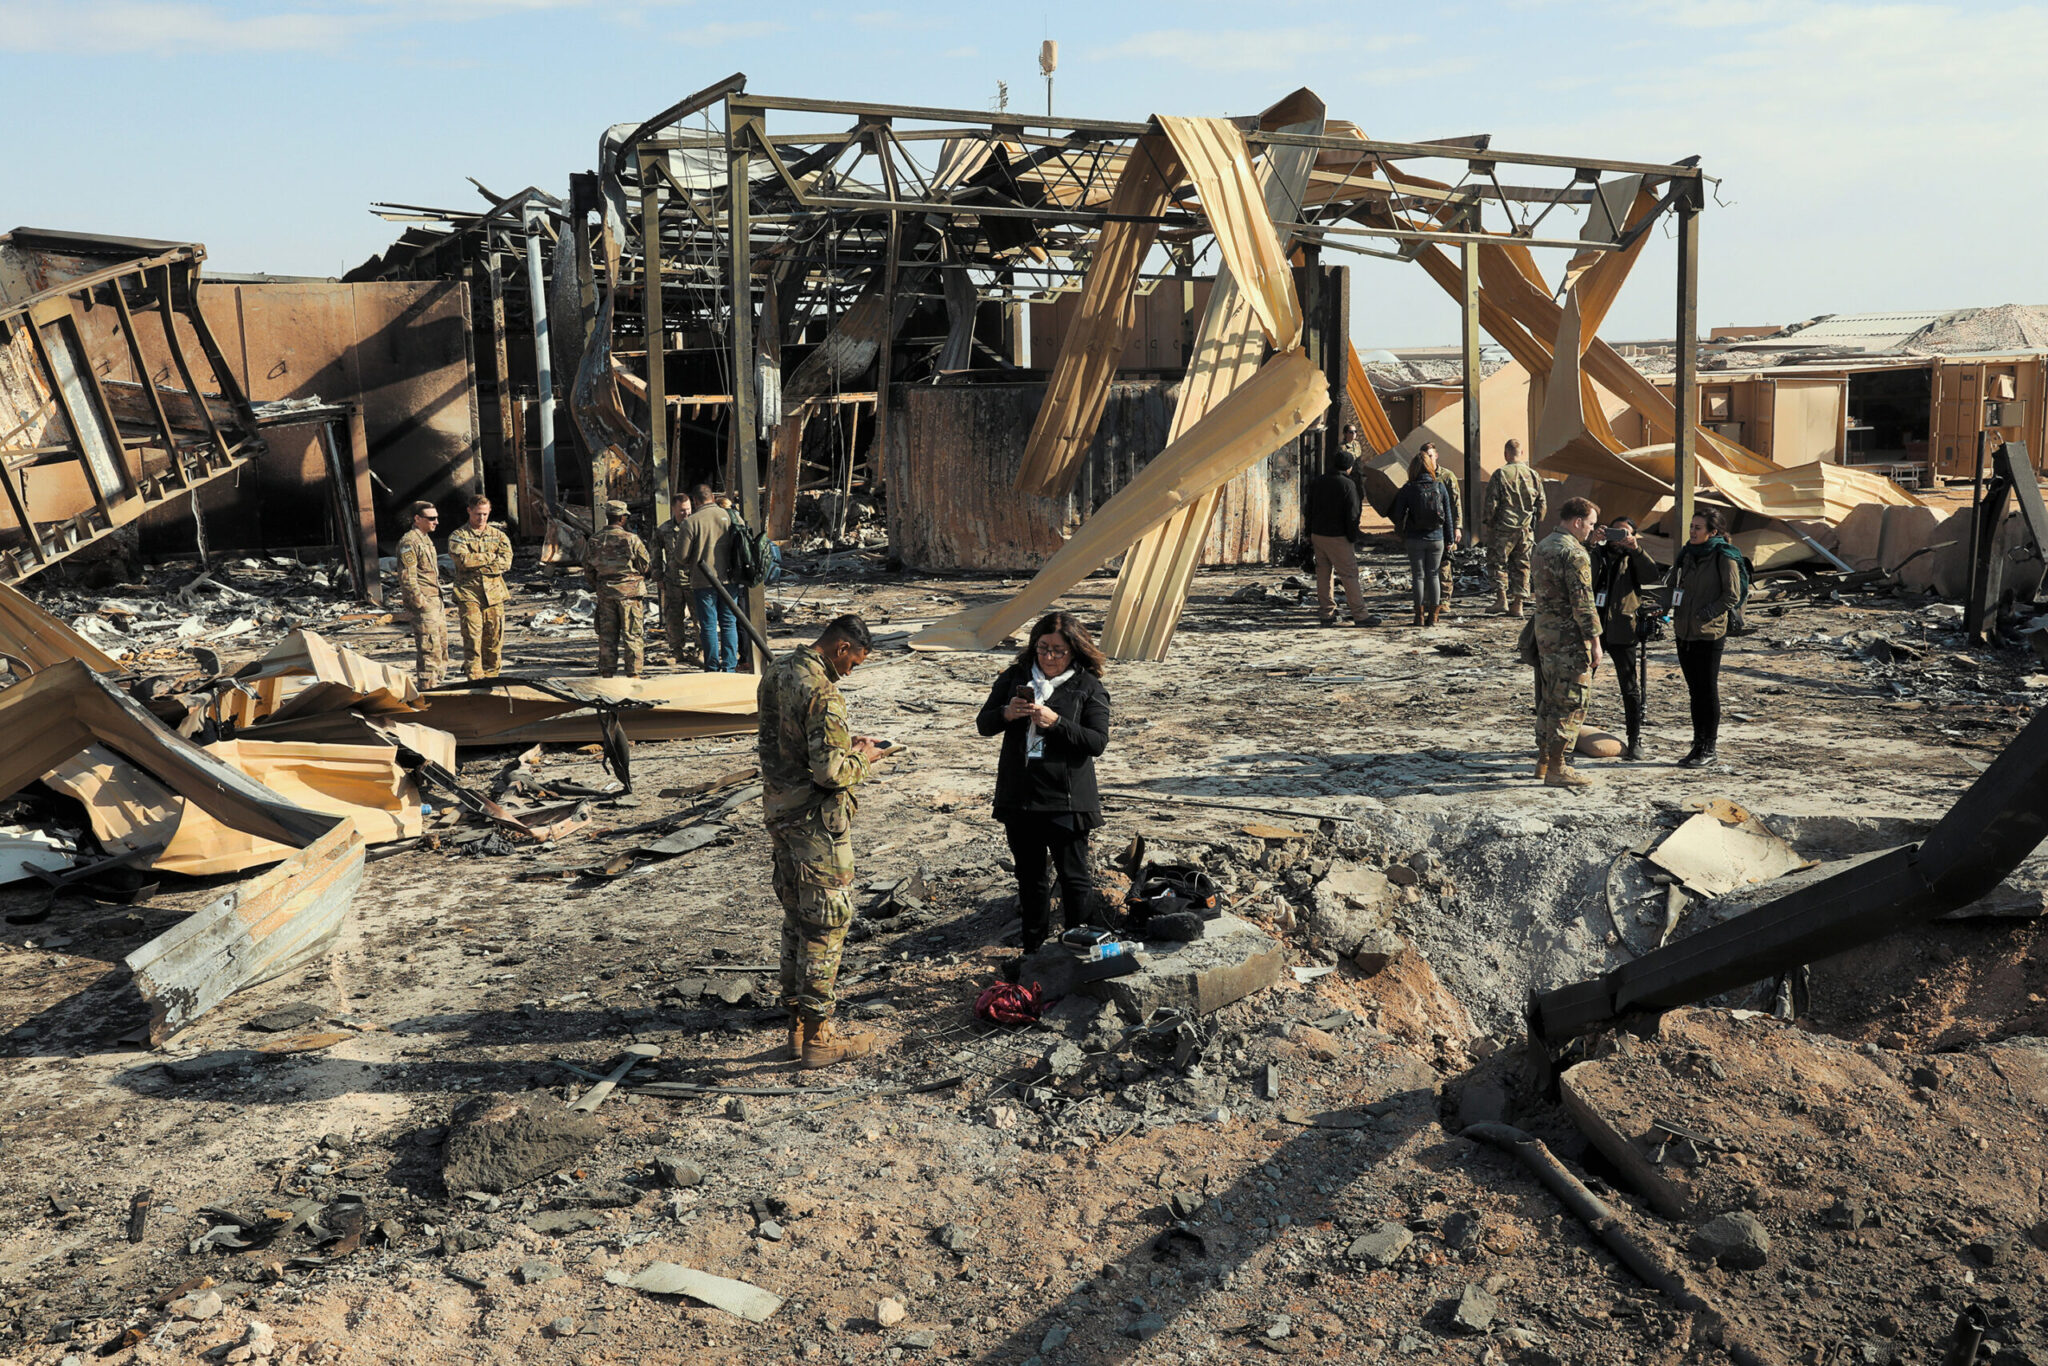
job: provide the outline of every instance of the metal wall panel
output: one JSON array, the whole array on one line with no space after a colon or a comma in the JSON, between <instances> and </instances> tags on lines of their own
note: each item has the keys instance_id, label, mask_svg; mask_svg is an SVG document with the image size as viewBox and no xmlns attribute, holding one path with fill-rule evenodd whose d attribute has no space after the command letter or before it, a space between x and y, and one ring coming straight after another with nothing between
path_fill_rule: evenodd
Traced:
<instances>
[{"instance_id":1,"label":"metal wall panel","mask_svg":"<svg viewBox=\"0 0 2048 1366\"><path fill-rule=\"evenodd\" d=\"M907 565L924 571L1036 571L1086 517L1128 483L1165 445L1178 385L1162 381L1112 383L1105 412L1072 493L1062 500L1022 495L1013 486L1046 385L897 386L888 454L888 503L892 545ZM1295 442L1229 482L1205 554L1205 563L1266 563L1273 543L1299 536L1300 486Z\"/></svg>"}]
</instances>

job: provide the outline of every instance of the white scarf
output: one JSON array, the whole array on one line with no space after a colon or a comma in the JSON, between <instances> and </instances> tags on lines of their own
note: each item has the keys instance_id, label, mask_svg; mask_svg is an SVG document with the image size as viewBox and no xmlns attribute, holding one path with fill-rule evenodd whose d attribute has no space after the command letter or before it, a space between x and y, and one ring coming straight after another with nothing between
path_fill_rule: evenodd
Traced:
<instances>
[{"instance_id":1,"label":"white scarf","mask_svg":"<svg viewBox=\"0 0 2048 1366\"><path fill-rule=\"evenodd\" d=\"M1044 705L1055 691L1074 676L1075 669L1072 665L1064 672L1056 677L1048 679L1036 662L1032 665L1031 682L1035 704ZM1042 759L1044 751L1044 738L1035 720L1030 725L1027 736L1027 760Z\"/></svg>"}]
</instances>

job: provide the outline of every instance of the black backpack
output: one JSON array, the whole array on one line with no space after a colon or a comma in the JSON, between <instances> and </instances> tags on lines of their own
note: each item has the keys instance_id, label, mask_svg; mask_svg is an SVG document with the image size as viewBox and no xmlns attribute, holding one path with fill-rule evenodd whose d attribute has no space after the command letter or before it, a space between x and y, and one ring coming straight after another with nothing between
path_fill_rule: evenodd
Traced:
<instances>
[{"instance_id":1,"label":"black backpack","mask_svg":"<svg viewBox=\"0 0 2048 1366\"><path fill-rule=\"evenodd\" d=\"M1446 524L1442 503L1444 488L1440 482L1430 480L1426 488L1411 484L1417 495L1410 503L1410 509L1404 529L1405 534L1422 536L1442 530Z\"/></svg>"},{"instance_id":2,"label":"black backpack","mask_svg":"<svg viewBox=\"0 0 2048 1366\"><path fill-rule=\"evenodd\" d=\"M751 528L734 510L731 514L731 534L733 538L732 574L734 582L741 587L750 588L767 584L779 576L779 550L765 531Z\"/></svg>"}]
</instances>

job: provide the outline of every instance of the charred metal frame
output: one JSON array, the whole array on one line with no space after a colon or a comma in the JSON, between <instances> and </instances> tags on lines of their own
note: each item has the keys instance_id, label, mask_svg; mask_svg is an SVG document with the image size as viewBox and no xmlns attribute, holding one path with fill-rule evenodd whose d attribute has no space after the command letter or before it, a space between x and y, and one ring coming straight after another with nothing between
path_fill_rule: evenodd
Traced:
<instances>
[{"instance_id":1,"label":"charred metal frame","mask_svg":"<svg viewBox=\"0 0 2048 1366\"><path fill-rule=\"evenodd\" d=\"M164 504L238 468L263 450L258 416L238 384L199 306L197 288L204 249L195 244L146 243L19 230L6 243L25 261L58 250L73 258L127 253L131 259L70 276L0 309L0 345L11 346L17 333L29 338L30 384L44 395L41 412L23 416L13 429L22 432L42 416L61 416L66 440L36 445L0 444L0 483L24 543L0 548L0 580L18 582ZM103 378L117 359L91 355L80 319L86 311L111 306L122 351L117 362L133 366L146 406L147 418L123 422L111 404ZM75 464L92 499L91 506L60 517L33 505L20 476L25 469ZM153 314L182 388L159 385L149 373L138 319ZM176 325L181 317L197 340L211 393L202 387ZM139 478L129 471L126 453L137 447L160 452L160 469L145 456ZM167 394L189 402L195 414L180 427L164 401Z\"/></svg>"},{"instance_id":2,"label":"charred metal frame","mask_svg":"<svg viewBox=\"0 0 2048 1366\"><path fill-rule=\"evenodd\" d=\"M728 480L749 520L761 524L758 441L789 412L762 414L761 382L813 321L841 319L880 278L884 318L874 359L888 362L902 301L944 298L930 282L950 272L969 272L977 302L1041 299L1076 288L1121 162L1157 124L749 94L737 72L641 124L606 168L646 256L651 242L660 269L643 268L642 325L650 338L674 329L719 339L731 399ZM1602 252L1626 249L1669 209L1679 217L1682 260L1677 292L1681 326L1696 313L1696 216L1705 175L1696 163L1652 163L1494 150L1487 134L1411 143L1266 131L1241 118L1250 147L1301 146L1316 149L1316 175L1293 221L1278 224L1312 252L1319 246L1406 260L1432 245L1517 244ZM1542 237L1540 225L1557 204L1602 205L1597 187L1609 175L1635 175L1669 189L1656 213L1634 225L1588 223L1579 236ZM1177 278L1191 272L1211 233L1190 190L1153 220ZM665 516L671 462L664 422L650 422L658 519ZM1562 186L1504 184L1503 167L1571 172ZM1463 312L1468 351L1477 351L1477 288L1467 288ZM1697 399L1680 384L1678 430L1689 437ZM1478 366L1467 364L1467 420L1477 420ZM649 408L669 400L661 366L652 366ZM683 182L719 158L725 175L692 187ZM1430 180L1427 163L1450 163L1455 180ZM877 439L887 440L887 402L876 405ZM791 131L782 120L822 121L831 125ZM935 145L939 155L924 167L914 152ZM1692 442L1680 439L1683 488ZM947 245L944 260L931 252L934 234Z\"/></svg>"},{"instance_id":3,"label":"charred metal frame","mask_svg":"<svg viewBox=\"0 0 2048 1366\"><path fill-rule=\"evenodd\" d=\"M1975 501L1971 540L1971 573L1966 620L1967 635L1974 645L1996 639L2006 559L1997 542L2006 517L2008 498L2015 499L2034 557L2048 557L2048 511L2025 444L2005 442L1992 453L1992 480L1981 488ZM1984 462L1979 454L1979 477Z\"/></svg>"}]
</instances>

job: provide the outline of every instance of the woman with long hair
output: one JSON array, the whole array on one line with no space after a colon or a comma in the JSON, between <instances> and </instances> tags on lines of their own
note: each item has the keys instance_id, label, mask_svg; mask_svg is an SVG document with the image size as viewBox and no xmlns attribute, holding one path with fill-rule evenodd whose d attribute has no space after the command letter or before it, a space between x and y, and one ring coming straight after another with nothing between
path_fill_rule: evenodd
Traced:
<instances>
[{"instance_id":1,"label":"woman with long hair","mask_svg":"<svg viewBox=\"0 0 2048 1366\"><path fill-rule=\"evenodd\" d=\"M1718 762L1717 748L1721 709L1718 681L1725 641L1741 594L1740 554L1726 538L1724 514L1715 507L1700 507L1690 522L1688 543L1681 550L1671 576L1673 625L1678 661L1688 689L1693 731L1693 747L1677 764L1686 767L1712 766Z\"/></svg>"},{"instance_id":2,"label":"woman with long hair","mask_svg":"<svg viewBox=\"0 0 2048 1366\"><path fill-rule=\"evenodd\" d=\"M1434 625L1443 613L1442 566L1458 535L1457 507L1438 475L1437 453L1433 443L1426 443L1411 461L1406 484L1395 497L1389 517L1403 538L1411 569L1411 587L1415 626Z\"/></svg>"},{"instance_id":3,"label":"woman with long hair","mask_svg":"<svg viewBox=\"0 0 2048 1366\"><path fill-rule=\"evenodd\" d=\"M1050 926L1051 871L1059 883L1064 927L1072 928L1090 921L1093 882L1088 860L1088 834L1102 823L1093 762L1107 747L1110 699L1101 679L1106 660L1085 627L1068 612L1054 611L1040 619L1014 662L997 677L976 722L982 736L1002 735L992 814L1004 825L1017 872L1022 953L1029 954L1047 939Z\"/></svg>"},{"instance_id":4,"label":"woman with long hair","mask_svg":"<svg viewBox=\"0 0 2048 1366\"><path fill-rule=\"evenodd\" d=\"M1623 702L1627 742L1624 756L1633 761L1642 758L1641 733L1644 711L1638 652L1647 646L1641 635L1641 608L1650 589L1662 581L1662 571L1640 546L1634 519L1618 515L1610 521L1592 553L1592 580L1595 608L1600 621L1603 652L1611 661Z\"/></svg>"}]
</instances>

